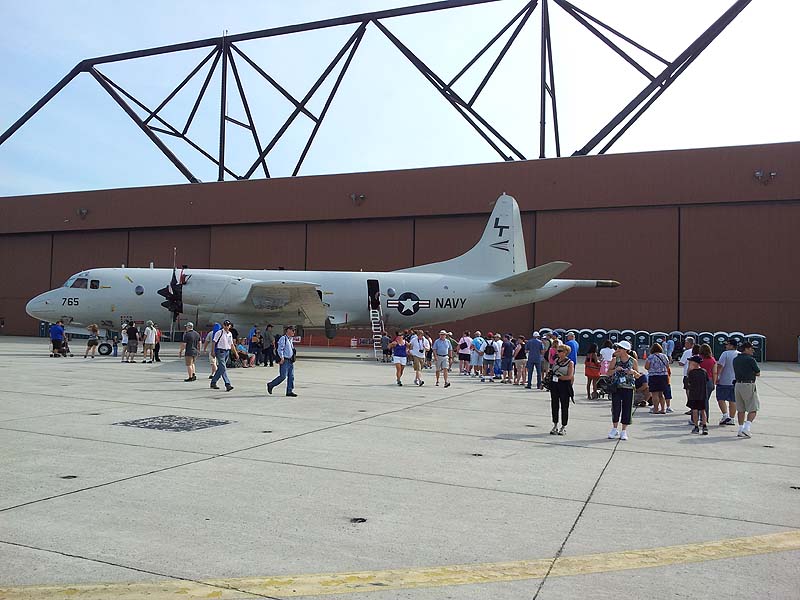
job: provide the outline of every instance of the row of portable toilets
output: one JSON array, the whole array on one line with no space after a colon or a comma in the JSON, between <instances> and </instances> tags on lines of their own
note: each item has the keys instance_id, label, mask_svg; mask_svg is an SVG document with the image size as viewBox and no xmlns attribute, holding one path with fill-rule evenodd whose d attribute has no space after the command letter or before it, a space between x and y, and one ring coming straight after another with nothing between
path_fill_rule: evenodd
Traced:
<instances>
[{"instance_id":1,"label":"row of portable toilets","mask_svg":"<svg viewBox=\"0 0 800 600\"><path fill-rule=\"evenodd\" d=\"M600 349L606 340L616 343L623 340L627 340L640 357L649 352L652 344L659 343L663 347L665 340L669 338L675 341L675 352L682 351L685 337L694 337L696 344L708 344L712 349L714 355L717 359L725 349L725 342L732 338L739 344L746 340L753 344L755 360L762 362L766 360L766 339L764 335L758 334L744 334L740 332L698 332L692 331L654 332L627 330L541 328L538 332L542 335L553 332L557 333L561 339L565 340L568 333L574 333L579 346L579 355L585 355L592 343L596 343Z\"/></svg>"}]
</instances>

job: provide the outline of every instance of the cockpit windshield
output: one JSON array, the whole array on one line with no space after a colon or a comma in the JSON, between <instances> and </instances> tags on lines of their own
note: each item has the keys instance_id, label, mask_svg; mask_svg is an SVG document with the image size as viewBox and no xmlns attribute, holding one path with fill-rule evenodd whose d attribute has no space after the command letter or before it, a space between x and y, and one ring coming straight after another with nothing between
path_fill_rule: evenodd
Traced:
<instances>
[{"instance_id":1,"label":"cockpit windshield","mask_svg":"<svg viewBox=\"0 0 800 600\"><path fill-rule=\"evenodd\" d=\"M80 277L76 275L71 277L66 281L62 287L69 288L86 289L88 282L88 278L84 277Z\"/></svg>"}]
</instances>

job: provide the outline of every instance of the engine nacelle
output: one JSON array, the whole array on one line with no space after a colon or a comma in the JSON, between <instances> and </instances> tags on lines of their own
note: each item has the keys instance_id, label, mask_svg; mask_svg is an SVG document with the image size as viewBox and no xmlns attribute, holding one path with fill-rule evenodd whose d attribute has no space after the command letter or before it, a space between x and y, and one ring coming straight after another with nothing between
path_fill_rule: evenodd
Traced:
<instances>
[{"instance_id":1,"label":"engine nacelle","mask_svg":"<svg viewBox=\"0 0 800 600\"><path fill-rule=\"evenodd\" d=\"M227 308L241 304L248 296L253 280L225 275L211 274L193 274L183 286L183 303L200 307L207 310L213 311L218 305Z\"/></svg>"}]
</instances>

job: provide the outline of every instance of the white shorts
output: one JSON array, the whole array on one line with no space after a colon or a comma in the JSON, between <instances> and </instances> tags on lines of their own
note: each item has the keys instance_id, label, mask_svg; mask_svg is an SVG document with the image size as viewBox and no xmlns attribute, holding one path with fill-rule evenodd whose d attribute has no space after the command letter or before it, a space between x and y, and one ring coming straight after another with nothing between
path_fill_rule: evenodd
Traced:
<instances>
[{"instance_id":1,"label":"white shorts","mask_svg":"<svg viewBox=\"0 0 800 600\"><path fill-rule=\"evenodd\" d=\"M393 354L393 363L396 364L406 365L406 357L400 356L394 356Z\"/></svg>"},{"instance_id":2,"label":"white shorts","mask_svg":"<svg viewBox=\"0 0 800 600\"><path fill-rule=\"evenodd\" d=\"M217 359L214 351L211 352L209 352L209 360L210 364L216 367L217 365Z\"/></svg>"}]
</instances>

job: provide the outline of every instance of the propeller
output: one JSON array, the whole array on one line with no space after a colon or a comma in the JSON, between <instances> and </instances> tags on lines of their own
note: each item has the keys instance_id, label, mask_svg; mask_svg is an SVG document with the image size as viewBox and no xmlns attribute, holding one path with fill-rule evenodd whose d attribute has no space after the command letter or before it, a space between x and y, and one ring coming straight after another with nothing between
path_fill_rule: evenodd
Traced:
<instances>
[{"instance_id":1,"label":"propeller","mask_svg":"<svg viewBox=\"0 0 800 600\"><path fill-rule=\"evenodd\" d=\"M172 277L169 285L157 291L157 293L165 298L165 301L160 304L172 313L172 323L176 322L179 316L183 312L182 289L183 285L187 282L190 276L184 276L182 271L179 279L176 275L176 271L173 267Z\"/></svg>"}]
</instances>

